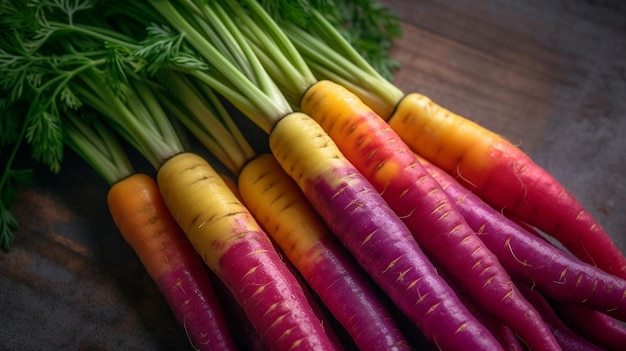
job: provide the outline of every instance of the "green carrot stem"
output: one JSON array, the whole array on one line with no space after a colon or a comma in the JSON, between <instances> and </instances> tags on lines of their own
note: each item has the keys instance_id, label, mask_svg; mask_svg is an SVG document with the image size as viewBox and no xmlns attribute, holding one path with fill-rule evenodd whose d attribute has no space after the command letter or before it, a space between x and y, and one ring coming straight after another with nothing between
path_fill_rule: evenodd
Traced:
<instances>
[{"instance_id":1,"label":"green carrot stem","mask_svg":"<svg viewBox=\"0 0 626 351\"><path fill-rule=\"evenodd\" d=\"M72 113L68 113L65 117L66 122L64 126L67 137L65 142L72 149L96 171L110 185L134 173L134 169L121 146L110 130L103 124L99 121L95 120L88 124L81 118Z\"/></svg>"},{"instance_id":2,"label":"green carrot stem","mask_svg":"<svg viewBox=\"0 0 626 351\"><path fill-rule=\"evenodd\" d=\"M241 133L214 91L201 82L195 82L179 73L169 72L168 81L171 88L171 94L165 94L161 95L160 101L173 116L182 122L215 157L234 174L238 174L241 167L254 156L255 152ZM174 94L174 98L169 97Z\"/></svg>"},{"instance_id":3,"label":"green carrot stem","mask_svg":"<svg viewBox=\"0 0 626 351\"><path fill-rule=\"evenodd\" d=\"M274 81L278 83L285 95L294 98L299 98L304 91L317 80L294 45L257 1L244 1L251 13L246 12L238 1L226 1L238 21L242 23L241 29L245 34L248 41L252 44L256 54L262 61Z\"/></svg>"},{"instance_id":4,"label":"green carrot stem","mask_svg":"<svg viewBox=\"0 0 626 351\"><path fill-rule=\"evenodd\" d=\"M381 99L387 104L394 106L400 98L404 95L402 91L376 71L328 22L322 18L316 23L327 33L333 34L324 36L325 40L316 36L309 31L292 25L285 25L284 30L303 56L310 67L320 79L326 79L341 82L345 86L362 91L362 94L370 96L370 99Z\"/></svg>"},{"instance_id":5,"label":"green carrot stem","mask_svg":"<svg viewBox=\"0 0 626 351\"><path fill-rule=\"evenodd\" d=\"M245 104L244 110L252 107L262 113L251 113L252 117L271 116L252 121L267 131L271 130L275 119L279 118L292 110L290 106L277 87L273 86L271 79L261 76L264 72L261 65L254 58L250 58L250 65L258 65L261 69L256 69L254 73L261 74L258 78L264 82L263 86L272 86L269 90L263 90L256 85L214 46L211 42L207 40L205 35L190 23L188 14L184 13L170 2L151 0L150 2L172 26L185 35L185 39L197 50L199 54L217 70L235 87L238 92L234 97L230 95L223 95L238 107L242 96L249 100L251 104ZM209 85L216 81L212 80L206 80ZM197 74L201 79L207 75ZM245 41L239 44L245 47ZM219 91L221 87L214 87Z\"/></svg>"},{"instance_id":6,"label":"green carrot stem","mask_svg":"<svg viewBox=\"0 0 626 351\"><path fill-rule=\"evenodd\" d=\"M87 104L92 106L102 113L111 121L118 132L130 143L143 154L155 169L165 160L178 153L182 152L183 148L164 112L155 112L141 115L141 111L156 111L161 108L148 90L139 92L130 86L124 91L126 103L110 89L106 85L102 78L95 72L89 72L80 76L85 85L76 85L76 89ZM153 119L151 123L146 123L142 118ZM145 102L151 107L145 107Z\"/></svg>"}]
</instances>

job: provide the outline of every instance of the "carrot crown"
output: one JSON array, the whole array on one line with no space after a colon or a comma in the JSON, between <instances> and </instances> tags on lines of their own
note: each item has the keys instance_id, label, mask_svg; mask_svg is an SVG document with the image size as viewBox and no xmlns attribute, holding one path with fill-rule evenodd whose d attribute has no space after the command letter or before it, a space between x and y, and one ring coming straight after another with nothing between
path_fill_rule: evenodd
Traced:
<instances>
[{"instance_id":1,"label":"carrot crown","mask_svg":"<svg viewBox=\"0 0 626 351\"><path fill-rule=\"evenodd\" d=\"M120 180L134 173L134 169L121 145L111 129L98 119L92 119L88 121L78 116L75 113L71 112L65 115L65 120L64 129L66 133L65 143L96 171L110 185L114 184Z\"/></svg>"},{"instance_id":2,"label":"carrot crown","mask_svg":"<svg viewBox=\"0 0 626 351\"><path fill-rule=\"evenodd\" d=\"M172 27L182 35L184 41L193 48L194 53L187 52L185 57L179 56L165 63L171 68L191 75L204 82L227 99L264 131L269 132L277 120L291 112L292 108L282 92L268 74L239 29L238 25L218 2L186 1L177 6L168 1L149 0L149 2ZM155 49L138 52L151 62L161 53ZM201 69L197 66L180 64L181 59L205 63L208 69ZM176 33L170 33L170 37L176 37ZM157 40L167 38L152 37Z\"/></svg>"}]
</instances>

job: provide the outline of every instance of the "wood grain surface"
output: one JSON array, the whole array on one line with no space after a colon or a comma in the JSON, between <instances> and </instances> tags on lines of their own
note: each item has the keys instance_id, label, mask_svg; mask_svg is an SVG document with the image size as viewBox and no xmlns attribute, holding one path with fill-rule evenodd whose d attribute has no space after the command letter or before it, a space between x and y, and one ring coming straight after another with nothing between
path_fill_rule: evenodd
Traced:
<instances>
[{"instance_id":1,"label":"wood grain surface","mask_svg":"<svg viewBox=\"0 0 626 351\"><path fill-rule=\"evenodd\" d=\"M524 1L486 0L384 0L384 4L392 8L403 20L404 36L395 43L391 53L403 66L396 74L396 84L406 92L421 92L453 111L489 127L517 144L565 184L599 220L625 252L626 245L626 2L619 0L528 0ZM21 224L12 249L0 255L0 350L186 350L189 346L184 331L177 325L164 301L131 250L124 242L111 220L106 205L107 184L75 155L68 153L61 173L53 176L40 169L34 185L20 191L14 212Z\"/></svg>"}]
</instances>

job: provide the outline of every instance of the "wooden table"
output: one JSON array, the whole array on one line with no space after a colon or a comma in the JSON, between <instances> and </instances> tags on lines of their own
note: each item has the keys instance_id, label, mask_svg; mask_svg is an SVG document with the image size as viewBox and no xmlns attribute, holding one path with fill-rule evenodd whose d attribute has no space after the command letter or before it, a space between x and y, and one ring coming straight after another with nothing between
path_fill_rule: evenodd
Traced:
<instances>
[{"instance_id":1,"label":"wooden table","mask_svg":"<svg viewBox=\"0 0 626 351\"><path fill-rule=\"evenodd\" d=\"M493 0L412 1L384 0L385 4L393 8L404 21L404 37L396 42L391 54L400 61L403 67L396 75L395 83L405 91L415 91L425 94L440 104L501 134L519 146L565 185L598 219L622 249L626 251L626 108L626 1L513 1Z\"/></svg>"},{"instance_id":2,"label":"wooden table","mask_svg":"<svg viewBox=\"0 0 626 351\"><path fill-rule=\"evenodd\" d=\"M403 65L396 75L396 84L404 90L424 93L440 104L502 134L519 145L567 186L598 219L626 252L626 31L626 3L620 0L590 1L558 1L452 0L448 1L384 0L404 21L404 37L396 42L391 54ZM75 155L68 153L61 174L51 176L41 169L34 185L20 191L14 212L22 226L15 236L15 243L9 253L0 253L0 350L37 350L118 349L169 350L186 349L189 345L182 329L177 325L154 285L111 221L106 204L107 185Z\"/></svg>"}]
</instances>

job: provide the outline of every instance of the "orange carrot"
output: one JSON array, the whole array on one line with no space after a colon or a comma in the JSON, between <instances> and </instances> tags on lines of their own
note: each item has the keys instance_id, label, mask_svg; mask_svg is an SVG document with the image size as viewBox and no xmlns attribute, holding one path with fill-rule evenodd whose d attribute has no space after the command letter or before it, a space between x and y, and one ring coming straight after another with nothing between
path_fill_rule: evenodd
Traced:
<instances>
[{"instance_id":1,"label":"orange carrot","mask_svg":"<svg viewBox=\"0 0 626 351\"><path fill-rule=\"evenodd\" d=\"M226 322L225 317L208 272L205 266L164 204L155 181L148 175L134 172L132 166L112 133L99 120L93 120L90 125L69 112L66 116L67 145L75 151L101 175L111 185L107 199L110 212L115 223L126 241L133 249L166 300L178 322L183 326L191 344L196 350L236 350L235 344Z\"/></svg>"},{"instance_id":2,"label":"orange carrot","mask_svg":"<svg viewBox=\"0 0 626 351\"><path fill-rule=\"evenodd\" d=\"M622 278L626 278L626 257L593 216L552 175L538 165L525 153L507 140L475 123L443 108L421 94L409 94L399 102L389 124L413 150L457 178L463 184L493 206L517 217L536 227L560 241L567 249L582 260Z\"/></svg>"},{"instance_id":3,"label":"orange carrot","mask_svg":"<svg viewBox=\"0 0 626 351\"><path fill-rule=\"evenodd\" d=\"M122 235L133 249L171 307L178 321L185 329L193 347L199 350L236 350L234 340L226 326L225 317L205 266L199 258L191 245L163 202L156 183L150 176L143 174L134 174L114 184L108 194L108 204L113 218Z\"/></svg>"}]
</instances>

